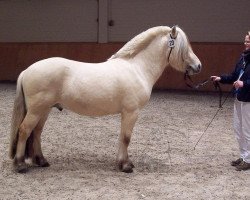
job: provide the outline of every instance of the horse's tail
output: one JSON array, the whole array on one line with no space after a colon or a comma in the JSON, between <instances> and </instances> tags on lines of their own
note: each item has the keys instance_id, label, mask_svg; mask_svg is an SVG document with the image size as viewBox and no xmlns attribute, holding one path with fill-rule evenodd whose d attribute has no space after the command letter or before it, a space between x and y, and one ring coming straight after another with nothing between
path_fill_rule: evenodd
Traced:
<instances>
[{"instance_id":1,"label":"horse's tail","mask_svg":"<svg viewBox=\"0 0 250 200\"><path fill-rule=\"evenodd\" d=\"M23 77L23 71L19 76L17 81L16 94L12 116L11 128L10 139L10 144L9 155L12 160L15 157L16 153L17 144L18 140L18 135L19 127L23 120L25 116L27 111L26 110L25 99L23 91L22 81Z\"/></svg>"}]
</instances>

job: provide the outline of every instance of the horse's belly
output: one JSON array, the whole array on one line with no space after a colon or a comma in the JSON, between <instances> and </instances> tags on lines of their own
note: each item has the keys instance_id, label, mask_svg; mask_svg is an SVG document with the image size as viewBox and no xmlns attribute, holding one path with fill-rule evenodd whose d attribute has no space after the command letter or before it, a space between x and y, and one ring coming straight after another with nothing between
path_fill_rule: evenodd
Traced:
<instances>
[{"instance_id":1,"label":"horse's belly","mask_svg":"<svg viewBox=\"0 0 250 200\"><path fill-rule=\"evenodd\" d=\"M116 103L110 102L105 102L101 101L103 102L95 102L97 103L91 102L78 102L64 103L63 106L65 108L81 115L94 116L101 116L105 115L116 114L121 112L120 106Z\"/></svg>"}]
</instances>

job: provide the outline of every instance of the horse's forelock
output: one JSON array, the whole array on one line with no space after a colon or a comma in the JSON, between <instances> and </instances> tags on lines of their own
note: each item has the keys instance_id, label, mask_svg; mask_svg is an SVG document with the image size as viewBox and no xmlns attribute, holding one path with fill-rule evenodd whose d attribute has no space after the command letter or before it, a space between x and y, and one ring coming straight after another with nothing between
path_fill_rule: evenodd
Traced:
<instances>
[{"instance_id":1,"label":"horse's forelock","mask_svg":"<svg viewBox=\"0 0 250 200\"><path fill-rule=\"evenodd\" d=\"M179 34L179 41L180 39L179 43L180 45L178 47L178 52L184 54L183 56L185 56L188 52L190 48L191 48L190 43L185 33L179 28L178 30Z\"/></svg>"}]
</instances>

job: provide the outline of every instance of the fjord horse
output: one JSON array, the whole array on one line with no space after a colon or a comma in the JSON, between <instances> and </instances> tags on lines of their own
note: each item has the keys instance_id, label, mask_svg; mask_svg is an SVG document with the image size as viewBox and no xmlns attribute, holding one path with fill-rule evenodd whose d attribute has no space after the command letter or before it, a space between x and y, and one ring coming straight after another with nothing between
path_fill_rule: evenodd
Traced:
<instances>
[{"instance_id":1,"label":"fjord horse","mask_svg":"<svg viewBox=\"0 0 250 200\"><path fill-rule=\"evenodd\" d=\"M33 164L43 167L49 166L49 164L43 155L41 148L41 134L49 113L54 106L67 109L82 115L91 116L100 116L121 113L121 129L119 141L119 147L117 159L119 169L124 172L132 172L133 165L129 158L127 150L131 137L132 131L140 111L149 100L153 86L164 70L169 65L179 71L191 74L200 72L201 68L201 62L193 52L186 35L181 28L175 26L171 28L166 26L160 26L151 28L135 37L127 43L121 49L105 62L101 63L85 63L57 57L47 59L39 61L33 64L21 73L18 78L12 121L10 140L10 156L14 161L14 169L18 172L25 172L27 169L26 158L32 159Z\"/></svg>"}]
</instances>

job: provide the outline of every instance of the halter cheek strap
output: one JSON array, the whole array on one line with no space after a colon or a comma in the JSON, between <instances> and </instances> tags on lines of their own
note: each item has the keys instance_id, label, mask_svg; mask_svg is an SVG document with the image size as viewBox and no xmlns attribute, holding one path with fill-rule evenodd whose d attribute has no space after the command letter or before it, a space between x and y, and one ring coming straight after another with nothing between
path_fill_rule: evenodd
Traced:
<instances>
[{"instance_id":1,"label":"halter cheek strap","mask_svg":"<svg viewBox=\"0 0 250 200\"><path fill-rule=\"evenodd\" d=\"M168 46L170 49L170 51L168 57L168 61L169 63L169 59L172 51L175 46L175 39L177 38L173 38L171 34L170 33L170 38L171 38L168 42Z\"/></svg>"}]
</instances>

